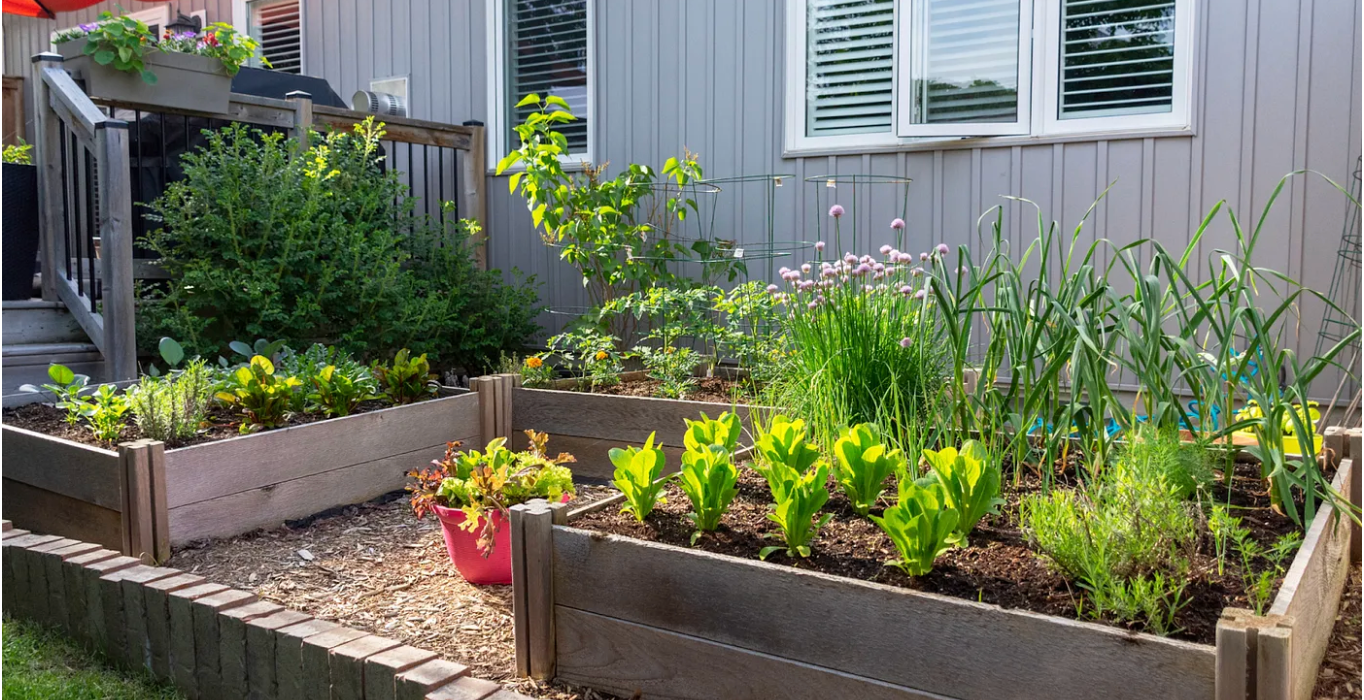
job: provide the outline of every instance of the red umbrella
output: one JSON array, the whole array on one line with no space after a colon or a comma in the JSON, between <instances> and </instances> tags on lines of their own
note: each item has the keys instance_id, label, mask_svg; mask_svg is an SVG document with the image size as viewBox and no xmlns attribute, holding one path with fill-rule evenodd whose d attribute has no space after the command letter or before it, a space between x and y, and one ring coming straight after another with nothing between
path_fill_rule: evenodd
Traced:
<instances>
[{"instance_id":1,"label":"red umbrella","mask_svg":"<svg viewBox=\"0 0 1364 700\"><path fill-rule=\"evenodd\" d=\"M101 0L3 0L3 13L32 17L55 19L58 12L69 12L81 10L98 4ZM160 1L158 0L142 0L146 1Z\"/></svg>"}]
</instances>

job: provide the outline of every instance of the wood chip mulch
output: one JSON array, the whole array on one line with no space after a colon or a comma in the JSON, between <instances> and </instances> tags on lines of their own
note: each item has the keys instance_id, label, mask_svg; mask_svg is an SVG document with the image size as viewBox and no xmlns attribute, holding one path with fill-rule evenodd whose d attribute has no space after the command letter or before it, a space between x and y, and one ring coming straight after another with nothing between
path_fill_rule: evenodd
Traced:
<instances>
[{"instance_id":1,"label":"wood chip mulch","mask_svg":"<svg viewBox=\"0 0 1364 700\"><path fill-rule=\"evenodd\" d=\"M1357 567L1351 569L1331 639L1317 677L1314 697L1320 700L1358 700L1361 696L1361 659L1364 649L1361 645L1361 571Z\"/></svg>"},{"instance_id":2,"label":"wood chip mulch","mask_svg":"<svg viewBox=\"0 0 1364 700\"><path fill-rule=\"evenodd\" d=\"M559 700L594 700L611 697L593 690L515 677L511 586L475 586L463 581L446 554L438 522L432 517L417 521L404 498L343 508L339 513L276 529L190 545L174 552L169 565L254 594L289 608L419 647L470 667L470 675L502 682L506 687L532 697ZM578 505L611 495L615 489L597 486L579 486Z\"/></svg>"}]
</instances>

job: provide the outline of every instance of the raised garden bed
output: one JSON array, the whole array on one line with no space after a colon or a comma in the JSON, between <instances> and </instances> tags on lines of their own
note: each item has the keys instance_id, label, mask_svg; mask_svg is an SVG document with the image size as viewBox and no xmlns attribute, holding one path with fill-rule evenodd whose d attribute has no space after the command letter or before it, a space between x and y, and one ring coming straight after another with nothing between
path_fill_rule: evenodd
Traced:
<instances>
[{"instance_id":1,"label":"raised garden bed","mask_svg":"<svg viewBox=\"0 0 1364 700\"><path fill-rule=\"evenodd\" d=\"M694 548L675 545L663 512L656 542L604 532L620 521L607 513L533 503L513 510L513 533L516 588L519 666L526 672L628 695L677 698L729 696L952 698L1308 698L1330 633L1351 558L1351 522L1325 507L1316 516L1267 616L1259 617L1236 607L1211 612L1189 641L1142 634L1102 624L990 604L991 596L1021 595L988 575L952 582L948 565L919 581L878 570L871 581L825 572L817 559L796 568L781 560L758 562L739 534ZM1333 486L1348 494L1357 494L1358 460L1341 461ZM975 534L986 549L1011 547L1008 534L992 525ZM820 537L856 537L835 526ZM1063 604L1071 599L1063 589L1055 592Z\"/></svg>"},{"instance_id":2,"label":"raised garden bed","mask_svg":"<svg viewBox=\"0 0 1364 700\"><path fill-rule=\"evenodd\" d=\"M6 425L0 427L6 464L4 502L5 516L26 527L95 541L134 554L148 553L159 560L169 555L169 546L202 538L226 536L274 525L340 505L362 502L404 487L406 472L442 455L447 441L477 442L482 436L480 394L462 394L247 435L238 435L172 449L148 440L120 445L117 452Z\"/></svg>"}]
</instances>

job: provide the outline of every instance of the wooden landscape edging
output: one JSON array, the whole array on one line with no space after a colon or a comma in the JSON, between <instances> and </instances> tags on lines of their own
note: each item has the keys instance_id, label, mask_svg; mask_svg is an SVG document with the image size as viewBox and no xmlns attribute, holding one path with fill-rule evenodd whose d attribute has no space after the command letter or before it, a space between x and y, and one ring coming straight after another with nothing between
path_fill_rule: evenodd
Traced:
<instances>
[{"instance_id":1,"label":"wooden landscape edging","mask_svg":"<svg viewBox=\"0 0 1364 700\"><path fill-rule=\"evenodd\" d=\"M212 537L224 537L273 526L335 507L363 502L403 488L407 473L443 456L447 441L475 442L481 433L480 395L460 392L453 396L170 450L159 442L146 440L120 445L116 452L3 425L4 515L24 527L100 544L123 553L158 562L169 558L171 545Z\"/></svg>"},{"instance_id":2,"label":"wooden landscape edging","mask_svg":"<svg viewBox=\"0 0 1364 700\"><path fill-rule=\"evenodd\" d=\"M6 518L45 532L93 542L131 556L159 562L169 556L169 532L165 506L163 449L160 443L141 441L120 444L115 452L12 427L0 426L3 445L3 510Z\"/></svg>"},{"instance_id":3,"label":"wooden landscape edging","mask_svg":"<svg viewBox=\"0 0 1364 700\"><path fill-rule=\"evenodd\" d=\"M730 409L738 413L746 435L751 435L753 407L745 404L729 405L706 402L599 394L514 387L510 393L510 443L515 450L524 448L527 440L519 431L532 429L549 434L549 445L552 452L567 451L578 459L572 466L575 476L598 480L611 480L614 470L608 458L609 448L631 445L642 445L651 433L656 433L656 444L661 444L669 463L680 464L685 427L684 419L698 420L703 413L713 418Z\"/></svg>"}]
</instances>

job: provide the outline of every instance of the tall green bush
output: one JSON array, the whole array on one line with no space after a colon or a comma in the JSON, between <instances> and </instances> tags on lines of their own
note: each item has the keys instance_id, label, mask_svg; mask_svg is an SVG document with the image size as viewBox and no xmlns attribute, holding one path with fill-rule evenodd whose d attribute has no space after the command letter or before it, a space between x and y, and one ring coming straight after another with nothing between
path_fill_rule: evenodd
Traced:
<instances>
[{"instance_id":1,"label":"tall green bush","mask_svg":"<svg viewBox=\"0 0 1364 700\"><path fill-rule=\"evenodd\" d=\"M266 134L238 125L207 133L207 146L182 157L185 176L149 207L160 226L145 240L174 280L166 286L142 289L139 338L176 337L194 354L217 355L235 338L269 337L300 347L318 341L332 343L358 356L386 359L402 346L435 357L442 364L479 369L492 366L502 352L516 350L535 331L536 299L532 278L505 284L499 271L480 271L473 258L468 239L480 232L474 222L438 222L414 214L412 197L394 172L384 172L379 141L385 135L381 125L368 120L350 133L315 134L309 151L299 156L281 134Z\"/></svg>"}]
</instances>

